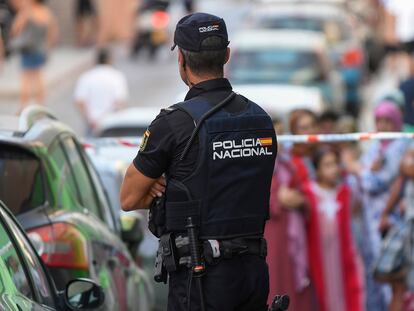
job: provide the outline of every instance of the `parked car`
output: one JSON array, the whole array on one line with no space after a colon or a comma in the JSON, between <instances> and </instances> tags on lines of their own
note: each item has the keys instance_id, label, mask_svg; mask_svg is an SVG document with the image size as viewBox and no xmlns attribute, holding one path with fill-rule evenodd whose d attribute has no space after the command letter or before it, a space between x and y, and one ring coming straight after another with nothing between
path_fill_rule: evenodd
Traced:
<instances>
[{"instance_id":1,"label":"parked car","mask_svg":"<svg viewBox=\"0 0 414 311\"><path fill-rule=\"evenodd\" d=\"M99 123L95 132L95 137L135 137L140 138L151 123L160 112L160 108L146 107L134 107L132 108L127 108L111 114L106 117Z\"/></svg>"},{"instance_id":2,"label":"parked car","mask_svg":"<svg viewBox=\"0 0 414 311\"><path fill-rule=\"evenodd\" d=\"M364 75L365 67L365 58L363 46L363 35L357 30L362 28L357 19L350 11L341 6L335 6L327 2L314 3L309 1L287 2L286 1L281 3L273 2L269 5L258 6L251 14L250 19L250 26L258 29L295 30L313 31L324 35L326 38L328 54L334 66L340 73L345 83L346 89L345 100L348 106L357 105L360 99L360 85ZM351 109L356 107L347 107Z\"/></svg>"},{"instance_id":3,"label":"parked car","mask_svg":"<svg viewBox=\"0 0 414 311\"><path fill-rule=\"evenodd\" d=\"M139 148L140 140L132 137L137 130L129 126L130 132L121 131L127 138L113 137L109 137L97 138L89 140L84 144L85 148L98 172L112 204L114 214L123 219L123 226L139 226L143 233L142 242L138 245L129 244L131 254L134 254L136 260L147 273L152 276L154 269L154 264L156 252L158 248L158 240L148 229L147 218L148 220L148 212L144 210L129 212L122 212L119 199L119 193L126 170L136 155ZM163 284L153 282L155 293L155 310L160 311L164 311L167 307L168 287ZM120 118L118 124L115 118L112 118L111 127L117 133L116 126L124 127L124 118Z\"/></svg>"},{"instance_id":4,"label":"parked car","mask_svg":"<svg viewBox=\"0 0 414 311\"><path fill-rule=\"evenodd\" d=\"M120 236L127 236L131 239L126 243L135 243L142 238L142 231L122 232L119 222L113 213L98 174L72 130L55 118L44 107L32 106L25 109L20 117L18 127L0 132L0 199L5 202L24 227L41 257L49 269L58 289L63 289L67 282L74 278L83 277L92 279L101 285L105 293L104 310L151 310L153 303L153 289L146 274L136 264ZM137 227L131 227L130 230L137 230ZM15 189L19 189L18 196Z\"/></svg>"},{"instance_id":5,"label":"parked car","mask_svg":"<svg viewBox=\"0 0 414 311\"><path fill-rule=\"evenodd\" d=\"M1 200L0 202L0 309L7 311L29 311L34 310L38 311L67 310L71 309L80 310L94 310L100 308L104 302L104 296L102 288L92 281L85 279L74 279L67 284L64 291L58 292L53 281L50 277L46 268L37 254L25 232L20 226L15 218Z\"/></svg>"},{"instance_id":6,"label":"parked car","mask_svg":"<svg viewBox=\"0 0 414 311\"><path fill-rule=\"evenodd\" d=\"M144 210L129 212L122 212L119 201L119 193L126 170L128 166L132 161L129 155L137 153L138 147L113 145L110 147L102 147L96 146L88 149L88 152L102 179L104 187L107 189L109 197L115 202L114 211L123 216L124 226L133 225L139 226L143 232L142 242L140 242L139 246L130 244L130 252L135 255L136 260L139 264L149 275L153 275L156 252L158 248L158 240L148 229L148 211ZM165 284L161 284L153 282L155 293L155 310L160 311L166 310L167 306L168 288ZM119 156L116 162L112 161L110 156L107 157L110 149ZM122 153L126 157L122 161Z\"/></svg>"},{"instance_id":7,"label":"parked car","mask_svg":"<svg viewBox=\"0 0 414 311\"><path fill-rule=\"evenodd\" d=\"M284 30L248 30L238 33L233 41L233 50L232 59L227 68L227 74L236 88L240 85L289 85L316 88L320 90L327 108L335 109L339 111L343 109L343 85L339 74L334 71L326 51L326 42L323 36L315 32Z\"/></svg>"}]
</instances>

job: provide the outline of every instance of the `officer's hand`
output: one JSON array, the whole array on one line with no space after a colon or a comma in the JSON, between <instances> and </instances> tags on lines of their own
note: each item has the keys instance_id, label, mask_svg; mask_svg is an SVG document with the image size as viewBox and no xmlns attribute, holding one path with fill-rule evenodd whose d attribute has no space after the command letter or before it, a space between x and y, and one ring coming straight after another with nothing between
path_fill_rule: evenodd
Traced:
<instances>
[{"instance_id":1,"label":"officer's hand","mask_svg":"<svg viewBox=\"0 0 414 311\"><path fill-rule=\"evenodd\" d=\"M158 197L160 197L165 193L166 181L164 176L161 176L154 184L150 189L149 193L153 198Z\"/></svg>"}]
</instances>

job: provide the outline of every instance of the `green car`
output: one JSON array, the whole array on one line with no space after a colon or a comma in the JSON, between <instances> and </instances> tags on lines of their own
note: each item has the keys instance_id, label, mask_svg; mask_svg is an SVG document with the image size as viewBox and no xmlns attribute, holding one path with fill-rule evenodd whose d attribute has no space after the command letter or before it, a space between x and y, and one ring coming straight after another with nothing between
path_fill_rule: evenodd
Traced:
<instances>
[{"instance_id":1,"label":"green car","mask_svg":"<svg viewBox=\"0 0 414 311\"><path fill-rule=\"evenodd\" d=\"M48 268L58 289L63 290L69 281L76 278L88 278L94 280L103 288L105 295L105 304L100 310L128 310L145 311L152 310L154 301L153 288L146 274L137 266L128 249L127 243L135 245L143 238L139 226L129 225L127 230L122 230L119 217L115 216L96 172L72 130L60 122L44 108L32 105L24 110L16 125L11 124L5 129L0 129L0 198L18 219L28 234L38 253ZM125 237L126 241L122 241L121 237Z\"/></svg>"},{"instance_id":2,"label":"green car","mask_svg":"<svg viewBox=\"0 0 414 311\"><path fill-rule=\"evenodd\" d=\"M0 304L1 310L20 311L83 310L94 310L100 308L104 301L104 295L101 288L91 280L83 279L77 279L68 283L65 290L61 292L57 292L53 282L50 278L45 267L32 246L28 238L13 216L4 204L0 200Z\"/></svg>"}]
</instances>

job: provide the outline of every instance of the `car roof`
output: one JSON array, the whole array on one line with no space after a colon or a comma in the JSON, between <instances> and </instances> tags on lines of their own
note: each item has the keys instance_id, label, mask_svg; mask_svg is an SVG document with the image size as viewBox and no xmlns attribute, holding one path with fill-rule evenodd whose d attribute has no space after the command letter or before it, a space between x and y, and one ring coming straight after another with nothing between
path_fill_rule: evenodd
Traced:
<instances>
[{"instance_id":1,"label":"car roof","mask_svg":"<svg viewBox=\"0 0 414 311\"><path fill-rule=\"evenodd\" d=\"M234 88L235 92L239 93L261 106L267 113L273 117L279 117L284 116L291 112L293 109L304 108L312 110L316 113L321 112L323 108L322 95L319 89L314 87L299 86L293 85L254 84L245 84L243 85L235 85Z\"/></svg>"},{"instance_id":2,"label":"car roof","mask_svg":"<svg viewBox=\"0 0 414 311\"><path fill-rule=\"evenodd\" d=\"M160 112L160 108L148 107L134 107L132 108L127 108L111 114L109 115L100 122L98 126L98 132L100 132L110 128L118 128L125 127L140 126L147 127L155 118Z\"/></svg>"},{"instance_id":3,"label":"car roof","mask_svg":"<svg viewBox=\"0 0 414 311\"><path fill-rule=\"evenodd\" d=\"M298 5L303 5L307 4L312 5L321 5L338 6L338 7L346 5L346 0L254 0L256 3L256 5L277 5L286 4L293 5L291 4Z\"/></svg>"},{"instance_id":4,"label":"car roof","mask_svg":"<svg viewBox=\"0 0 414 311\"><path fill-rule=\"evenodd\" d=\"M342 8L330 5L323 4L295 3L285 3L281 4L275 4L263 5L258 7L252 11L252 16L257 18L258 17L272 17L289 16L312 17L316 18L329 19L344 18L346 15L346 11Z\"/></svg>"},{"instance_id":5,"label":"car roof","mask_svg":"<svg viewBox=\"0 0 414 311\"><path fill-rule=\"evenodd\" d=\"M323 34L317 32L297 30L249 30L243 31L237 34L232 42L236 50L266 49L271 48L288 48L306 51L309 51L317 49L322 49L326 44L325 38Z\"/></svg>"},{"instance_id":6,"label":"car roof","mask_svg":"<svg viewBox=\"0 0 414 311\"><path fill-rule=\"evenodd\" d=\"M35 147L47 147L55 140L57 136L63 132L70 133L74 136L73 130L61 122L45 107L33 105L25 109L19 117L9 116L0 116L0 143L5 143L11 145L18 146L29 151Z\"/></svg>"}]
</instances>

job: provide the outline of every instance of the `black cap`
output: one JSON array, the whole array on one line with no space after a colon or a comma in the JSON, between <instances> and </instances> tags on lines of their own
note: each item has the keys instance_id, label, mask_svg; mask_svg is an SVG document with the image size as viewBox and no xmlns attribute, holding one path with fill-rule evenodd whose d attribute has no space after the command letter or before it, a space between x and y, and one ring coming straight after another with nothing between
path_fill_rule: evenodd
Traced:
<instances>
[{"instance_id":1,"label":"black cap","mask_svg":"<svg viewBox=\"0 0 414 311\"><path fill-rule=\"evenodd\" d=\"M177 24L174 36L174 44L171 50L173 50L177 45L182 49L194 52L199 52L203 50L218 50L225 49L229 44L226 24L222 18L206 13L193 13L182 18ZM210 48L200 47L203 40L212 36L222 37L221 44Z\"/></svg>"}]
</instances>

